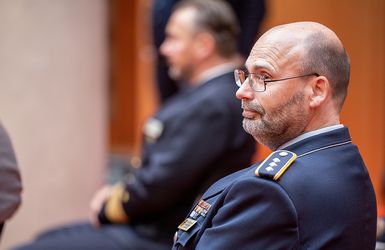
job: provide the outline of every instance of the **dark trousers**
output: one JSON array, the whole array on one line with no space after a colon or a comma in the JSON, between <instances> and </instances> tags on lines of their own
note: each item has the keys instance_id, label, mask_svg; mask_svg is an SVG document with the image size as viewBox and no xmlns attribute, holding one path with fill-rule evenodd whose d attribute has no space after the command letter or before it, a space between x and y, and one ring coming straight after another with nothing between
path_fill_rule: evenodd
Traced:
<instances>
[{"instance_id":1,"label":"dark trousers","mask_svg":"<svg viewBox=\"0 0 385 250\"><path fill-rule=\"evenodd\" d=\"M88 223L80 223L54 229L46 232L37 237L37 239L31 243L13 248L15 250L69 250L67 249L76 250L134 250L145 249L157 250L170 249L172 245L163 244L156 241L147 239L142 237L130 227L126 225L108 225L104 226L97 230Z\"/></svg>"}]
</instances>

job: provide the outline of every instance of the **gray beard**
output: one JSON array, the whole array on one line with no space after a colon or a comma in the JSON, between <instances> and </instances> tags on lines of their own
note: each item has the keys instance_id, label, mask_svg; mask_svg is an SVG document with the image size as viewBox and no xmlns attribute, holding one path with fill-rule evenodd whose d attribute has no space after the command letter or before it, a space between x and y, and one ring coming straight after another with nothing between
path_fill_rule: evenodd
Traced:
<instances>
[{"instance_id":1,"label":"gray beard","mask_svg":"<svg viewBox=\"0 0 385 250\"><path fill-rule=\"evenodd\" d=\"M302 92L299 92L294 95L285 103L281 105L270 113L268 115L262 106L258 104L248 103L247 107L259 113L260 117L253 120L244 118L243 123L243 127L246 132L250 134L260 143L267 146L272 150L276 150L279 146L301 134L304 130L308 122L306 117L305 110L303 107L304 103L304 97Z\"/></svg>"},{"instance_id":2,"label":"gray beard","mask_svg":"<svg viewBox=\"0 0 385 250\"><path fill-rule=\"evenodd\" d=\"M177 68L170 66L172 67L169 67L168 73L171 79L172 79L177 82L189 81L191 77L193 68L184 68L186 69Z\"/></svg>"}]
</instances>

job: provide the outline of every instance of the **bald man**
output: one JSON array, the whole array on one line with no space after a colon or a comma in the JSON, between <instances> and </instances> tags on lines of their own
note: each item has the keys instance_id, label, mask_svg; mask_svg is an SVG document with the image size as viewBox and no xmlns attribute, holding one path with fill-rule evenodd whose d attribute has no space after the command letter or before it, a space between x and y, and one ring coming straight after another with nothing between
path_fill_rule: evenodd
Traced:
<instances>
[{"instance_id":1,"label":"bald man","mask_svg":"<svg viewBox=\"0 0 385 250\"><path fill-rule=\"evenodd\" d=\"M357 148L352 142L348 129L340 123L340 112L347 94L350 70L349 58L341 42L333 31L319 23L307 22L300 22L278 26L268 31L256 42L243 69L235 70L235 80L239 88L236 95L242 101L244 129L259 142L269 147L274 152L262 162L223 178L210 187L198 202L192 208L187 217L179 226L174 239L174 249L351 249L374 249L376 233L376 205L374 191L366 168Z\"/></svg>"}]
</instances>

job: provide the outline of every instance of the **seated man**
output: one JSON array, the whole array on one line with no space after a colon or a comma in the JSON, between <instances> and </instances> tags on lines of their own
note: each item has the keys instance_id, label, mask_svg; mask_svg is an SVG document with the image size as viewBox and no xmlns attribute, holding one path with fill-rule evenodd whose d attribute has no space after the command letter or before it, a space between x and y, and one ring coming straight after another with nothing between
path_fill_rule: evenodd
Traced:
<instances>
[{"instance_id":1,"label":"seated man","mask_svg":"<svg viewBox=\"0 0 385 250\"><path fill-rule=\"evenodd\" d=\"M142 165L131 179L112 187L108 186L101 189L96 195L91 205L91 219L94 226L89 223L60 228L43 234L33 242L16 249L90 249L94 250L103 249L113 250L134 249L170 249L176 227L196 198L214 181L225 175L249 165L255 149L255 141L243 131L240 101L235 98L236 87L233 74L238 28L235 17L228 5L220 1L183 1L178 4L169 21L166 32L166 39L162 45L161 50L169 62L171 77L180 82L184 82L186 87L166 102L144 127L144 139Z\"/></svg>"},{"instance_id":2,"label":"seated man","mask_svg":"<svg viewBox=\"0 0 385 250\"><path fill-rule=\"evenodd\" d=\"M21 203L21 193L22 189L20 173L19 172L15 155L10 139L2 124L0 124L0 236L3 229L5 221L11 217L17 210Z\"/></svg>"},{"instance_id":3,"label":"seated man","mask_svg":"<svg viewBox=\"0 0 385 250\"><path fill-rule=\"evenodd\" d=\"M333 31L320 24L311 22L299 22L276 27L268 31L256 42L246 62L246 67L235 71L236 82L239 87L236 96L242 100L244 129L258 141L275 151L261 163L235 173L220 180L210 187L180 225L175 238L174 249L261 249L265 250L290 249L374 249L376 240L376 203L374 191L366 168L357 148L352 142L347 128L340 124L339 116L347 93L350 69L348 56L341 42Z\"/></svg>"}]
</instances>

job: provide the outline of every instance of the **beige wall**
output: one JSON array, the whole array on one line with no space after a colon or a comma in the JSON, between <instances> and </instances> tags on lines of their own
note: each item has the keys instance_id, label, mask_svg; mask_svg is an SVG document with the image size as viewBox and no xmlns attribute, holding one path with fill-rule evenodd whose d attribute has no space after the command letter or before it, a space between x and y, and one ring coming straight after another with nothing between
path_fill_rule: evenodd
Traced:
<instances>
[{"instance_id":1,"label":"beige wall","mask_svg":"<svg viewBox=\"0 0 385 250\"><path fill-rule=\"evenodd\" d=\"M102 181L103 166L106 159L105 140L106 125L107 53L107 2L102 0L6 0L0 2L0 118L10 134L16 149L24 184L23 203L19 211L5 227L0 248L5 249L10 246L31 239L35 233L50 226L83 218L87 215L88 202L94 191Z\"/></svg>"}]
</instances>

